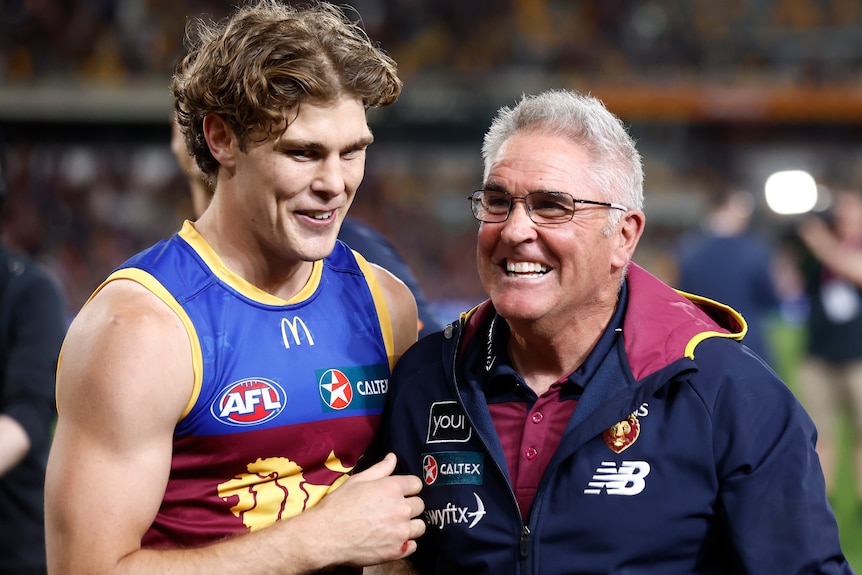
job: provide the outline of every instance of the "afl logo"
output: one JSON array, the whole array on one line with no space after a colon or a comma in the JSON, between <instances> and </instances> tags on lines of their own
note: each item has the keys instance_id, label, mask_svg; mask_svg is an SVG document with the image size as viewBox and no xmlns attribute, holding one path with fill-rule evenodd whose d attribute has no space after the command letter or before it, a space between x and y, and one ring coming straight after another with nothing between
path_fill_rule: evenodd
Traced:
<instances>
[{"instance_id":1,"label":"afl logo","mask_svg":"<svg viewBox=\"0 0 862 575\"><path fill-rule=\"evenodd\" d=\"M425 455L423 458L424 482L428 485L433 484L437 479L439 468L438 464L434 456L430 455Z\"/></svg>"},{"instance_id":2,"label":"afl logo","mask_svg":"<svg viewBox=\"0 0 862 575\"><path fill-rule=\"evenodd\" d=\"M273 381L260 378L254 378L232 383L223 389L211 406L211 413L218 420L225 424L237 426L251 426L261 424L275 417L283 410L286 403L286 394L282 387Z\"/></svg>"},{"instance_id":3,"label":"afl logo","mask_svg":"<svg viewBox=\"0 0 862 575\"><path fill-rule=\"evenodd\" d=\"M329 369L322 374L319 380L319 387L321 398L331 409L338 410L344 409L350 405L353 397L353 391L350 381L344 373L337 369Z\"/></svg>"}]
</instances>

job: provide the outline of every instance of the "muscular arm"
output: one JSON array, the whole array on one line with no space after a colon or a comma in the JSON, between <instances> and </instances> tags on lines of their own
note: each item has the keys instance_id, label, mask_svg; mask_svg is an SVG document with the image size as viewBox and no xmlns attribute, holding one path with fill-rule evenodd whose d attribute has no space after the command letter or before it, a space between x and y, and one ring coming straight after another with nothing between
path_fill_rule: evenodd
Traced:
<instances>
[{"instance_id":1,"label":"muscular arm","mask_svg":"<svg viewBox=\"0 0 862 575\"><path fill-rule=\"evenodd\" d=\"M192 365L188 339L179 320L161 301L138 285L124 280L108 284L81 312L70 327L64 346L57 379L58 422L46 479L46 522L49 565L55 573L109 573L124 567L123 571L136 572L141 566L139 550L141 537L157 512L169 473L172 430L192 392Z\"/></svg>"},{"instance_id":2,"label":"muscular arm","mask_svg":"<svg viewBox=\"0 0 862 575\"><path fill-rule=\"evenodd\" d=\"M422 503L415 495L422 486L417 477L393 477L394 457L349 479L314 509L265 529L203 547L177 550L141 549L141 539L157 512L168 480L174 427L188 401L192 390L192 366L189 340L178 318L161 301L137 284L120 280L110 283L83 309L72 325L65 343L57 381L59 421L49 462L46 487L46 540L51 574L162 573L185 574L237 573L247 569L249 558L254 557L256 571L271 573L307 573L334 564L371 564L403 557L416 549L414 539L424 531L424 523L414 517L422 511Z\"/></svg>"}]
</instances>

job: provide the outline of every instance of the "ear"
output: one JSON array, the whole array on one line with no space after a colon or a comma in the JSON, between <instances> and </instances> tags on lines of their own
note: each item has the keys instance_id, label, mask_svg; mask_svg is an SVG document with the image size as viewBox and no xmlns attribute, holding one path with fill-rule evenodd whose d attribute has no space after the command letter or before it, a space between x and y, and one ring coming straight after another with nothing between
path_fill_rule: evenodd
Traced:
<instances>
[{"instance_id":1,"label":"ear","mask_svg":"<svg viewBox=\"0 0 862 575\"><path fill-rule=\"evenodd\" d=\"M203 132L211 153L216 160L224 167L230 169L234 167L237 155L239 151L238 141L233 131L227 123L218 114L208 114L203 121Z\"/></svg>"},{"instance_id":2,"label":"ear","mask_svg":"<svg viewBox=\"0 0 862 575\"><path fill-rule=\"evenodd\" d=\"M645 224L645 214L640 210L630 210L623 215L621 220L617 225L615 231L617 244L615 250L613 263L615 266L624 267L632 260L635 250L644 230Z\"/></svg>"}]
</instances>

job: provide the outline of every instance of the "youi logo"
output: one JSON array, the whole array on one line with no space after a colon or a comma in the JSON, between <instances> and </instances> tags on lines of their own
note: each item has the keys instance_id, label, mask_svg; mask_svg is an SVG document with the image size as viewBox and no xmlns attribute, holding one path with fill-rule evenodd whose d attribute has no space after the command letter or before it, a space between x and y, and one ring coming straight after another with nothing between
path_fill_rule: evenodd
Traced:
<instances>
[{"instance_id":1,"label":"youi logo","mask_svg":"<svg viewBox=\"0 0 862 575\"><path fill-rule=\"evenodd\" d=\"M251 426L261 424L275 417L284 409L287 399L285 391L280 385L273 381L261 378L251 378L229 384L219 394L211 406L211 413L216 419L225 424L236 426Z\"/></svg>"}]
</instances>

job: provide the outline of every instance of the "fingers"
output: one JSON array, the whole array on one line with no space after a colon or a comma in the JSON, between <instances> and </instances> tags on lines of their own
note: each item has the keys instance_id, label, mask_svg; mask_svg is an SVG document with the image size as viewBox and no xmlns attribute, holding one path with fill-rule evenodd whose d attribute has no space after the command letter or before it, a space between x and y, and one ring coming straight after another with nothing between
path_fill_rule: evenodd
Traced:
<instances>
[{"instance_id":1,"label":"fingers","mask_svg":"<svg viewBox=\"0 0 862 575\"><path fill-rule=\"evenodd\" d=\"M419 517L425 510L425 505L423 500L417 496L413 496L406 499L407 502L410 507L410 517L413 518Z\"/></svg>"},{"instance_id":2,"label":"fingers","mask_svg":"<svg viewBox=\"0 0 862 575\"><path fill-rule=\"evenodd\" d=\"M425 532L427 527L425 521L420 518L417 518L410 521L411 535L410 540L415 542L415 540L421 537Z\"/></svg>"},{"instance_id":3,"label":"fingers","mask_svg":"<svg viewBox=\"0 0 862 575\"><path fill-rule=\"evenodd\" d=\"M416 545L415 540L421 537L426 532L426 523L421 517L425 508L424 501L418 497L415 496L406 498L410 508L410 515L411 519L408 526L409 534L406 548L402 550L403 554L402 557L412 554L416 549Z\"/></svg>"},{"instance_id":4,"label":"fingers","mask_svg":"<svg viewBox=\"0 0 862 575\"><path fill-rule=\"evenodd\" d=\"M409 523L409 533L408 538L401 543L400 548L393 553L386 561L396 560L405 558L414 553L418 549L417 539L421 537L425 532L426 528L425 522L420 519L412 519Z\"/></svg>"},{"instance_id":5,"label":"fingers","mask_svg":"<svg viewBox=\"0 0 862 575\"><path fill-rule=\"evenodd\" d=\"M355 482L362 481L371 481L383 478L392 474L395 469L396 463L396 456L392 453L388 453L381 461L371 466L367 469L354 475L350 478Z\"/></svg>"},{"instance_id":6,"label":"fingers","mask_svg":"<svg viewBox=\"0 0 862 575\"><path fill-rule=\"evenodd\" d=\"M351 482L372 481L391 476L395 469L397 460L393 453L388 453L384 459L365 470L351 477ZM402 488L402 493L407 496L415 495L419 494L423 486L422 480L415 476L409 475L398 476L398 481Z\"/></svg>"},{"instance_id":7,"label":"fingers","mask_svg":"<svg viewBox=\"0 0 862 575\"><path fill-rule=\"evenodd\" d=\"M335 540L352 543L343 553L347 563L353 565L368 565L403 558L415 552L417 548L416 539L425 534L426 526L422 517L425 507L423 500L418 496L423 486L422 479L412 475L393 475L396 464L396 456L390 453L381 461L363 471L352 476L340 487L327 496L312 512L337 513L339 518L350 517L351 521L346 522L326 520L330 527L337 524L344 533Z\"/></svg>"},{"instance_id":8,"label":"fingers","mask_svg":"<svg viewBox=\"0 0 862 575\"><path fill-rule=\"evenodd\" d=\"M418 476L411 475L398 476L404 480L405 495L409 495L413 496L418 495L421 491L423 486L423 482Z\"/></svg>"},{"instance_id":9,"label":"fingers","mask_svg":"<svg viewBox=\"0 0 862 575\"><path fill-rule=\"evenodd\" d=\"M414 553L417 549L418 545L414 538L404 542L402 546L402 554L396 559L402 559Z\"/></svg>"}]
</instances>

